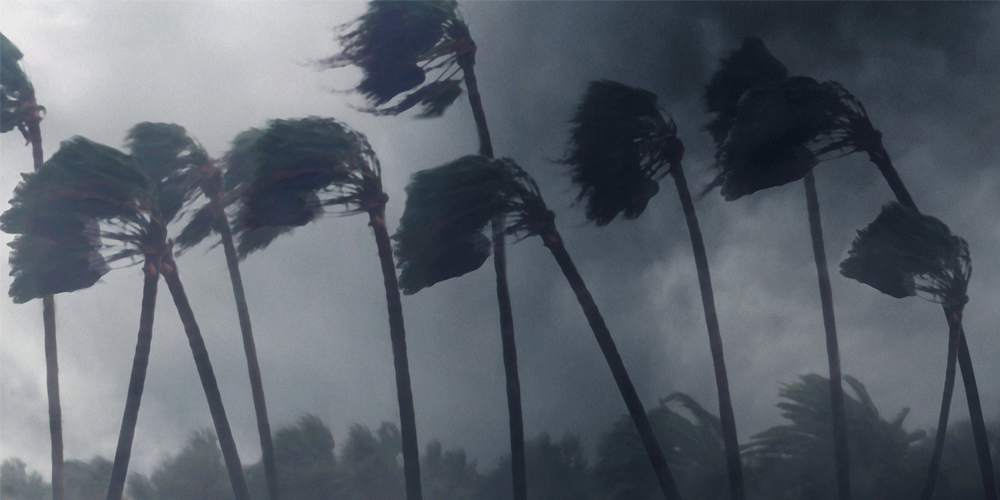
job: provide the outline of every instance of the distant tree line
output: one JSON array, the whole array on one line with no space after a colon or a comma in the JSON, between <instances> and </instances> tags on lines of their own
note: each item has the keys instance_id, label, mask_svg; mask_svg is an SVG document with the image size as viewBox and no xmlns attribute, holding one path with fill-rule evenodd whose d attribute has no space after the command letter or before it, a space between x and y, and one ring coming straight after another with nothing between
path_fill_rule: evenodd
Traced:
<instances>
[{"instance_id":1,"label":"distant tree line","mask_svg":"<svg viewBox=\"0 0 1000 500\"><path fill-rule=\"evenodd\" d=\"M401 500L405 498L400 432L395 424L384 423L376 430L355 423L342 443L336 443L329 428L316 416L306 414L293 425L278 429L273 438L282 494L289 500ZM831 449L829 381L813 373L779 390L785 423L759 433L741 447L749 499L832 499L835 467ZM547 432L525 442L528 495L537 500L655 500L663 498L630 416L623 416L602 434L593 463L587 459L581 439L570 434L556 440ZM862 499L913 498L919 494L933 446L933 433L903 429L907 408L891 418L883 419L861 382L845 377L855 396L846 396L845 406L853 463L851 471L852 497ZM685 498L728 499L727 474L720 420L687 395L675 392L647 413ZM217 438L209 428L194 432L181 452L163 459L150 475L131 473L125 493L130 500L231 500L233 495ZM420 460L426 497L435 500L511 500L513 496L509 454L494 467L482 471L463 449L449 450L436 440L426 445ZM978 500L982 495L970 422L962 421L951 426L935 499ZM113 463L102 456L86 461L68 459L63 467L67 500L104 499ZM9 500L39 500L51 497L51 485L18 458L9 458L0 466L0 497ZM267 498L267 486L261 461L243 468L254 500ZM1000 421L994 421L988 431L992 450L1000 447Z\"/></svg>"}]
</instances>

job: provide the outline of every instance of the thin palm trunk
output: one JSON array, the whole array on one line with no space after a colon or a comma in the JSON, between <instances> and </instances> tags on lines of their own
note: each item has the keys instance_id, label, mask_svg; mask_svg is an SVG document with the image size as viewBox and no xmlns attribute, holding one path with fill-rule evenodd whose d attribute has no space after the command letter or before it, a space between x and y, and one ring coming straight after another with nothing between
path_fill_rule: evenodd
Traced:
<instances>
[{"instance_id":1,"label":"thin palm trunk","mask_svg":"<svg viewBox=\"0 0 1000 500\"><path fill-rule=\"evenodd\" d=\"M415 414L408 363L402 307L391 243L385 223L385 202L389 198L384 194L381 203L369 210L370 224L375 236L384 282L395 371L399 411L406 496L407 500L422 500L422 495L419 462L419 453L416 430Z\"/></svg>"},{"instance_id":2,"label":"thin palm trunk","mask_svg":"<svg viewBox=\"0 0 1000 500\"><path fill-rule=\"evenodd\" d=\"M237 254L228 220L216 195L210 202L214 204L216 229L220 233L234 294L247 362L251 388L262 452L262 459L270 500L280 500L276 463L262 380L245 293L240 272Z\"/></svg>"},{"instance_id":3,"label":"thin palm trunk","mask_svg":"<svg viewBox=\"0 0 1000 500\"><path fill-rule=\"evenodd\" d=\"M932 500L938 476L946 435L951 402L954 388L958 346L961 327L960 310L954 310L948 315L949 333L945 380L937 430L933 449L924 488L921 495L921 500Z\"/></svg>"},{"instance_id":4,"label":"thin palm trunk","mask_svg":"<svg viewBox=\"0 0 1000 500\"><path fill-rule=\"evenodd\" d=\"M666 459L654 433L646 412L637 394L609 331L597 306L568 253L553 223L549 221L546 228L541 235L545 246L550 250L575 293L610 369L652 465L661 489L666 500L675 500L680 498L676 484L670 472Z\"/></svg>"},{"instance_id":5,"label":"thin palm trunk","mask_svg":"<svg viewBox=\"0 0 1000 500\"><path fill-rule=\"evenodd\" d=\"M723 351L723 345L716 310L707 256L694 205L686 181L681 162L671 165L670 172L674 179L685 216L690 235L698 276L716 380L720 412L720 420L723 435L731 498L735 500L745 499L743 476L735 421Z\"/></svg>"},{"instance_id":6,"label":"thin palm trunk","mask_svg":"<svg viewBox=\"0 0 1000 500\"><path fill-rule=\"evenodd\" d=\"M960 327L959 334L959 367L961 371L967 400L984 490L987 500L997 500L998 496L996 479L994 478L992 462L978 388L964 329ZM872 163L876 165L900 204L920 212L893 165L880 137L866 150ZM949 317L948 305L943 306L945 317Z\"/></svg>"},{"instance_id":7,"label":"thin palm trunk","mask_svg":"<svg viewBox=\"0 0 1000 500\"><path fill-rule=\"evenodd\" d=\"M196 366L204 389L224 460L230 479L236 500L249 500L249 494L235 442L226 415L221 396L207 350L179 276L177 266L172 254L172 250L166 249L163 258L162 273L177 309L190 345Z\"/></svg>"},{"instance_id":8,"label":"thin palm trunk","mask_svg":"<svg viewBox=\"0 0 1000 500\"><path fill-rule=\"evenodd\" d=\"M43 298L44 349L46 362L47 390L50 430L52 474L52 486L53 500L63 500L65 495L63 473L63 444L59 382L58 355L56 336L55 309L54 296L48 295ZM42 167L44 163L41 132L39 123L40 117L36 115L27 125L28 136L32 147L33 165L36 171Z\"/></svg>"},{"instance_id":9,"label":"thin palm trunk","mask_svg":"<svg viewBox=\"0 0 1000 500\"><path fill-rule=\"evenodd\" d=\"M504 365L505 372L509 420L513 492L513 500L527 500L526 464L524 442L523 419L512 310L507 279L505 252L504 221L499 217L494 217L491 222L492 228L492 238ZM474 70L474 63L472 57L467 57L462 64L463 74L474 119L476 123L481 155L493 158L494 153Z\"/></svg>"},{"instance_id":10,"label":"thin palm trunk","mask_svg":"<svg viewBox=\"0 0 1000 500\"><path fill-rule=\"evenodd\" d=\"M832 294L821 224L818 199L813 172L811 170L804 176L809 223L820 292L828 358L834 451L836 467L836 480L838 488L838 499L847 500L851 497L849 471L849 442L847 434L841 368Z\"/></svg>"},{"instance_id":11,"label":"thin palm trunk","mask_svg":"<svg viewBox=\"0 0 1000 500\"><path fill-rule=\"evenodd\" d=\"M140 316L139 330L122 423L107 496L107 500L121 500L126 481L135 429L144 386L149 357L160 267L159 255L147 255L143 266L144 282Z\"/></svg>"}]
</instances>

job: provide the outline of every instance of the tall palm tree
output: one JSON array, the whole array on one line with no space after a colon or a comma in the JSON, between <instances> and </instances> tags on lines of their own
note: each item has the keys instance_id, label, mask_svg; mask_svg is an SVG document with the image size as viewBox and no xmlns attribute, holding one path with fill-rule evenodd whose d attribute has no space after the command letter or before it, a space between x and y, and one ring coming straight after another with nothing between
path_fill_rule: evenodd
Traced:
<instances>
[{"instance_id":1,"label":"tall palm tree","mask_svg":"<svg viewBox=\"0 0 1000 500\"><path fill-rule=\"evenodd\" d=\"M922 294L943 305L949 313L947 317L949 328L945 383L936 437L926 480L921 499L929 500L933 497L946 437L950 404L954 386L956 362L963 309L968 300L966 293L971 272L971 264L968 247L964 240L953 235L945 224L934 218L894 202L885 206L876 220L858 233L847 258L841 265L841 273L845 276L869 285L888 295L898 298Z\"/></svg>"},{"instance_id":2,"label":"tall palm tree","mask_svg":"<svg viewBox=\"0 0 1000 500\"><path fill-rule=\"evenodd\" d=\"M280 231L261 231L270 228L305 225L317 217L325 206L340 206L344 215L367 213L375 235L384 281L395 370L407 499L421 500L419 464L415 418L406 347L402 308L391 245L384 218L387 196L382 189L381 170L377 157L362 134L333 119L310 117L296 120L272 120L267 128L252 144L250 153L254 166L254 175L243 194L236 230L242 242L256 242L257 248L265 247Z\"/></svg>"},{"instance_id":3,"label":"tall palm tree","mask_svg":"<svg viewBox=\"0 0 1000 500\"><path fill-rule=\"evenodd\" d=\"M722 60L720 70L715 73L706 88L707 109L716 116L707 127L718 147L717 161L721 171L708 188L720 186L722 195L730 201L763 189L803 179L806 192L808 217L819 286L828 359L838 496L842 500L848 500L851 495L849 468L850 464L839 351L831 289L823 239L818 200L812 168L818 164L820 155L854 146L839 136L843 126L838 119L839 103L832 83L822 84L808 77L787 77L787 69L770 54L759 39L748 38L740 49Z\"/></svg>"},{"instance_id":4,"label":"tall palm tree","mask_svg":"<svg viewBox=\"0 0 1000 500\"><path fill-rule=\"evenodd\" d=\"M460 83L465 83L478 135L480 155L493 159L494 152L474 69L476 45L466 24L457 11L457 2L451 0L430 2L398 1L373 1L364 15L354 23L340 39L344 48L343 52L322 62L330 67L354 65L362 69L365 76L357 89L373 104L369 111L376 114L396 115L419 104L423 107L420 117L440 116L461 94ZM491 221L493 250L509 417L513 495L514 500L527 500L527 488L522 411L512 310L507 277L503 218L497 217ZM393 106L389 104L398 94L417 88ZM424 85L430 73L432 81ZM441 280L453 277L441 275ZM414 294L419 288L408 291Z\"/></svg>"},{"instance_id":5,"label":"tall palm tree","mask_svg":"<svg viewBox=\"0 0 1000 500\"><path fill-rule=\"evenodd\" d=\"M61 144L60 148L35 174L27 175L15 191L11 209L2 216L5 230L19 234L13 245L19 257L11 264L25 263L24 269L17 270L10 289L16 300L26 300L48 294L85 288L96 282L108 270L107 263L143 258L144 283L138 339L108 496L109 500L120 500L123 491L148 362L158 278L162 274L167 282L188 337L227 465L236 498L247 499L248 495L235 445L205 346L179 279L165 225L181 208L186 187L177 181L177 175L196 152L186 151L171 144L158 144L151 147L136 141L141 124L129 134L133 156L78 136ZM39 242L49 251L54 264L39 264L36 258L24 253ZM53 271L65 271L65 276Z\"/></svg>"},{"instance_id":6,"label":"tall palm tree","mask_svg":"<svg viewBox=\"0 0 1000 500\"><path fill-rule=\"evenodd\" d=\"M32 148L34 169L38 170L44 162L40 124L45 108L37 104L33 86L19 64L24 55L7 37L0 33L0 112L0 132L6 133L17 127ZM50 429L53 500L63 500L65 493L63 474L63 447L60 397L59 393L58 356L56 333L54 296L47 295L42 298L43 308L44 342Z\"/></svg>"},{"instance_id":7,"label":"tall palm tree","mask_svg":"<svg viewBox=\"0 0 1000 500\"><path fill-rule=\"evenodd\" d=\"M731 499L741 499L745 497L737 434L723 352L723 347L705 248L694 207L681 164L684 150L683 144L676 136L676 126L672 119L668 121L663 118L654 93L605 80L591 82L571 122L575 125L571 133L570 150L562 162L572 167L573 182L581 188L578 200L587 200L586 217L600 226L606 225L620 213L627 219L634 219L644 211L649 200L659 189L657 181L669 173L674 179L688 227L695 259L716 379Z\"/></svg>"},{"instance_id":8,"label":"tall palm tree","mask_svg":"<svg viewBox=\"0 0 1000 500\"><path fill-rule=\"evenodd\" d=\"M663 453L652 430L648 418L601 314L565 247L554 223L555 214L547 208L534 181L520 166L508 159L495 160L481 155L469 155L448 164L418 173L406 189L414 201L408 200L397 236L402 283L428 279L424 265L446 256L458 264L459 270L485 260L482 232L487 222L498 216L507 220L506 234L523 238L534 235L540 236L545 246L550 250L573 289L602 351L652 464L665 497L672 500L679 497L676 486ZM423 220L427 225L417 226Z\"/></svg>"},{"instance_id":9,"label":"tall palm tree","mask_svg":"<svg viewBox=\"0 0 1000 500\"><path fill-rule=\"evenodd\" d=\"M262 462L270 500L280 500L274 449L261 374L245 292L239 266L239 260L226 208L237 200L245 185L244 181L253 173L246 171L250 166L243 156L246 149L262 131L252 128L238 135L233 142L233 148L222 162L226 167L224 172L217 162L209 158L200 145L179 126L167 124L150 124L149 133L158 136L159 140L173 140L199 152L198 156L199 162L192 165L185 177L198 188L190 191L186 202L190 203L202 195L208 197L208 202L197 210L175 240L178 247L178 254L200 243L214 232L219 235L225 256L233 290L244 347L262 452Z\"/></svg>"}]
</instances>

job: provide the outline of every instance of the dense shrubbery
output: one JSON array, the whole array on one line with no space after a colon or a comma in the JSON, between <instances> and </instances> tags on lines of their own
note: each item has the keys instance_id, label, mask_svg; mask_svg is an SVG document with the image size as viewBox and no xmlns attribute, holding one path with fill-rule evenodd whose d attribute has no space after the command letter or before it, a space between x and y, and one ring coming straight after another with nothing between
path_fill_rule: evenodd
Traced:
<instances>
[{"instance_id":1,"label":"dense shrubbery","mask_svg":"<svg viewBox=\"0 0 1000 500\"><path fill-rule=\"evenodd\" d=\"M375 431L356 423L343 443L336 443L331 432L317 416L305 415L294 425L280 429L273 435L282 495L287 500L402 500L405 496L400 458L400 435L396 426L385 422ZM807 375L779 391L787 424L774 427L752 437L742 451L749 498L764 500L827 498L833 491L834 469L830 447L828 382L819 375ZM529 498L541 500L651 500L661 498L657 483L629 416L624 416L602 435L593 464L587 458L584 445L575 435L557 439L545 433L525 443ZM860 499L915 498L923 481L933 442L924 431L907 432L903 427L906 411L884 420L860 383L848 378L855 394L846 401L851 450L853 497ZM686 395L674 394L649 411L649 416L685 498L727 499L726 474L719 419ZM194 432L182 452L164 459L149 476L132 473L127 492L130 500L227 500L233 498L217 441L209 429ZM447 450L437 441L430 442L421 457L424 493L431 500L511 500L511 462L506 456L492 469L480 471L475 460L469 460L464 450ZM982 496L970 423L961 421L950 428L936 499L977 500ZM89 461L69 460L65 466L67 500L104 499L111 470L111 462L97 456ZM39 500L51 497L49 484L20 459L6 459L0 470L0 496L6 500ZM252 498L265 499L267 491L262 466L259 462L245 468ZM1000 449L1000 422L990 427L991 448Z\"/></svg>"}]
</instances>

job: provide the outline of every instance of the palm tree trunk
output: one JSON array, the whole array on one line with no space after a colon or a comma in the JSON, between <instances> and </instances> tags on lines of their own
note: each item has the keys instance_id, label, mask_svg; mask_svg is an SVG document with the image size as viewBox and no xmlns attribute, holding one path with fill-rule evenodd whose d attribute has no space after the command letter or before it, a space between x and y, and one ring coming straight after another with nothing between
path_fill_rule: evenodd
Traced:
<instances>
[{"instance_id":1,"label":"palm tree trunk","mask_svg":"<svg viewBox=\"0 0 1000 500\"><path fill-rule=\"evenodd\" d=\"M723 351L723 345L716 310L707 256L694 205L690 194L681 163L671 164L670 172L674 179L686 219L697 269L699 282L714 368L720 409L720 420L722 428L731 497L734 500L741 500L745 498L742 469L735 421Z\"/></svg>"},{"instance_id":2,"label":"palm tree trunk","mask_svg":"<svg viewBox=\"0 0 1000 500\"><path fill-rule=\"evenodd\" d=\"M107 496L107 500L121 500L126 480L131 453L132 444L148 366L158 282L160 271L160 256L151 254L146 256L143 267L144 281L138 336L122 423Z\"/></svg>"},{"instance_id":3,"label":"palm tree trunk","mask_svg":"<svg viewBox=\"0 0 1000 500\"><path fill-rule=\"evenodd\" d=\"M48 405L49 409L52 473L52 486L53 500L63 500L65 495L63 473L63 445L59 383L58 356L56 337L55 310L54 296L48 295L43 298L44 345L46 364ZM33 165L36 171L40 169L44 163L44 159L39 121L40 117L36 108L35 116L26 125L28 137L32 147Z\"/></svg>"},{"instance_id":4,"label":"palm tree trunk","mask_svg":"<svg viewBox=\"0 0 1000 500\"><path fill-rule=\"evenodd\" d=\"M206 396L224 459L236 500L249 500L249 494L235 442L226 415L221 396L205 344L179 277L177 266L172 254L172 250L168 248L165 252L163 258L162 272L187 335L194 359Z\"/></svg>"},{"instance_id":5,"label":"palm tree trunk","mask_svg":"<svg viewBox=\"0 0 1000 500\"><path fill-rule=\"evenodd\" d=\"M958 346L961 326L961 310L952 310L948 316L949 336L945 380L937 430L925 485L921 495L921 500L932 500L939 471L946 435L951 401L954 387Z\"/></svg>"},{"instance_id":6,"label":"palm tree trunk","mask_svg":"<svg viewBox=\"0 0 1000 500\"><path fill-rule=\"evenodd\" d=\"M373 229L383 274L394 362L399 410L406 495L407 500L422 500L422 496L415 414L408 363L402 307L391 244L385 223L385 206L388 196L383 193L382 202L369 210L370 225Z\"/></svg>"},{"instance_id":7,"label":"palm tree trunk","mask_svg":"<svg viewBox=\"0 0 1000 500\"><path fill-rule=\"evenodd\" d=\"M962 328L959 333L959 362L966 394L983 485L987 500L998 500L997 483L993 473L993 467L977 383L965 334ZM878 168L896 197L899 203L919 212L916 205L893 165L888 154L880 138L867 149L870 159ZM947 306L943 306L946 317L950 314Z\"/></svg>"},{"instance_id":8,"label":"palm tree trunk","mask_svg":"<svg viewBox=\"0 0 1000 500\"><path fill-rule=\"evenodd\" d=\"M847 500L851 498L849 470L849 442L847 434L842 377L831 287L821 225L818 197L813 173L811 169L804 177L809 222L820 292L828 358L834 449L838 490L838 499Z\"/></svg>"},{"instance_id":9,"label":"palm tree trunk","mask_svg":"<svg viewBox=\"0 0 1000 500\"><path fill-rule=\"evenodd\" d=\"M501 217L494 217L491 222L493 232L492 237L502 344L508 405L513 491L513 500L527 500L526 464L523 428L523 417L517 361L512 309L507 280L505 253L504 222ZM474 70L474 57L470 56L462 59L461 65L470 103L477 129L481 155L492 158L494 154L489 131Z\"/></svg>"},{"instance_id":10,"label":"palm tree trunk","mask_svg":"<svg viewBox=\"0 0 1000 500\"><path fill-rule=\"evenodd\" d=\"M214 204L216 229L220 233L233 289L248 367L251 388L262 452L262 461L270 500L280 500L276 463L260 369L254 341L253 333L236 251L229 222L221 205L218 201L218 196L209 201Z\"/></svg>"},{"instance_id":11,"label":"palm tree trunk","mask_svg":"<svg viewBox=\"0 0 1000 500\"><path fill-rule=\"evenodd\" d=\"M552 253L577 297L610 369L652 465L662 491L666 500L678 500L680 496L675 482L670 472L666 459L654 433L646 412L637 394L614 342L599 310L584 282L565 248L561 238L553 223L549 221L541 234L544 244ZM555 216L550 212L550 218Z\"/></svg>"}]
</instances>

